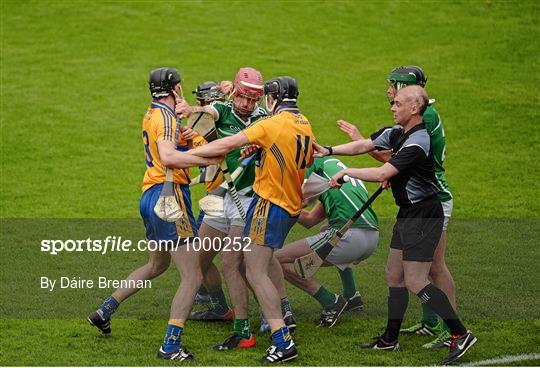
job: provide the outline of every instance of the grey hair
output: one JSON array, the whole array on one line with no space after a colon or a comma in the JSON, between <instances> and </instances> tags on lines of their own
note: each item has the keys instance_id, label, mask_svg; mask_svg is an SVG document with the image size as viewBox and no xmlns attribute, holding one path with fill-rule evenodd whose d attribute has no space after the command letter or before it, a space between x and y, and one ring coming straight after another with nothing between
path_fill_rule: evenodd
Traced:
<instances>
[{"instance_id":1,"label":"grey hair","mask_svg":"<svg viewBox=\"0 0 540 368\"><path fill-rule=\"evenodd\" d=\"M418 107L420 115L423 115L429 104L429 99L425 89L418 85L410 85L403 88L398 92L405 93L408 100L413 103Z\"/></svg>"}]
</instances>

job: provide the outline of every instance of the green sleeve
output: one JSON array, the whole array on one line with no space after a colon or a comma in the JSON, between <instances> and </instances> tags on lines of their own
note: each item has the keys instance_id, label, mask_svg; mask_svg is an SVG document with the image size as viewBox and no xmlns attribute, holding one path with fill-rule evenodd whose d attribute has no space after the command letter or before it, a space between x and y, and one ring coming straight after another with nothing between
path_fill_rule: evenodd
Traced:
<instances>
[{"instance_id":1,"label":"green sleeve","mask_svg":"<svg viewBox=\"0 0 540 368\"><path fill-rule=\"evenodd\" d=\"M229 109L228 105L225 103L220 101L216 101L211 104L211 105L214 109L215 108L219 115L219 117L216 123L217 125L220 121L224 121L227 115L227 113Z\"/></svg>"},{"instance_id":2,"label":"green sleeve","mask_svg":"<svg viewBox=\"0 0 540 368\"><path fill-rule=\"evenodd\" d=\"M440 118L438 113L432 105L430 105L426 110L424 113L423 118L423 122L425 125L429 135L432 136L436 131L442 127L440 123Z\"/></svg>"}]
</instances>

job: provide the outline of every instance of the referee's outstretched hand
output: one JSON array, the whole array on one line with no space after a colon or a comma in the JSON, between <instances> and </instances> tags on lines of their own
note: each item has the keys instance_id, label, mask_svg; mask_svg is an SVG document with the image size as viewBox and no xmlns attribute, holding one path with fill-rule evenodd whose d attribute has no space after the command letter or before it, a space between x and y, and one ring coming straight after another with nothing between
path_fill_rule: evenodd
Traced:
<instances>
[{"instance_id":1,"label":"referee's outstretched hand","mask_svg":"<svg viewBox=\"0 0 540 368\"><path fill-rule=\"evenodd\" d=\"M312 144L314 151L313 157L318 158L324 157L330 154L329 150L320 145L314 141Z\"/></svg>"},{"instance_id":2,"label":"referee's outstretched hand","mask_svg":"<svg viewBox=\"0 0 540 368\"><path fill-rule=\"evenodd\" d=\"M358 129L355 125L341 119L337 121L337 124L341 131L348 135L352 142L353 141L360 140L360 139L364 139L364 138L361 134Z\"/></svg>"}]
</instances>

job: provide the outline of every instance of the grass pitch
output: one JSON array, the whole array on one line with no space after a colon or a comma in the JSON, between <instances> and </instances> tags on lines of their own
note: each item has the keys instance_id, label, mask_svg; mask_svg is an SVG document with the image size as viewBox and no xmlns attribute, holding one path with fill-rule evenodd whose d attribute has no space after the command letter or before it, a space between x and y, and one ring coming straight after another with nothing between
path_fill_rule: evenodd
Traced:
<instances>
[{"instance_id":1,"label":"grass pitch","mask_svg":"<svg viewBox=\"0 0 540 368\"><path fill-rule=\"evenodd\" d=\"M101 337L83 319L110 290L47 292L39 289L39 276L67 271L76 275L123 277L147 258L141 253L103 256L80 253L53 257L39 252L40 219L66 219L50 226L58 234L97 220L96 231L123 219L137 219L144 158L139 126L149 101L147 74L154 67L169 65L179 68L188 100L195 101L189 93L201 81L231 79L240 65L260 68L265 78L286 74L299 79L301 111L310 119L320 143L335 144L347 141L334 124L340 118L357 123L364 134L392 122L385 96L385 76L392 67L403 64L421 64L429 78L427 89L444 121L447 137L447 177L455 197L446 258L457 282L459 312L480 339L463 362L528 353L539 353L538 266L539 211L537 173L538 134L534 125L538 119L539 4L531 1L417 2L199 2L70 2L4 1L1 5L1 202L0 365L170 365L154 357L164 332L170 301L179 280L172 269L156 281L153 288L142 292L122 305L113 322L113 336ZM347 316L332 330L317 329L313 322L320 310L315 300L289 287L290 297L301 320L296 340L302 356L294 365L428 365L440 363L444 351L427 351L419 347L427 338L403 338L400 354L381 354L359 351L358 344L375 335L384 325L386 291L383 276L391 219L397 211L389 194L379 197L375 209L384 222L381 244L375 255L354 270L366 303L365 312ZM200 365L254 365L270 341L258 334L256 350L219 354L207 349L228 335L230 324L188 323L184 343L197 357ZM337 292L340 284L333 270L324 270L317 277ZM345 158L350 167L375 166L369 157ZM407 324L417 316L418 303L412 298ZM202 188L193 188L194 203L202 195ZM296 228L290 238L308 234Z\"/></svg>"}]
</instances>

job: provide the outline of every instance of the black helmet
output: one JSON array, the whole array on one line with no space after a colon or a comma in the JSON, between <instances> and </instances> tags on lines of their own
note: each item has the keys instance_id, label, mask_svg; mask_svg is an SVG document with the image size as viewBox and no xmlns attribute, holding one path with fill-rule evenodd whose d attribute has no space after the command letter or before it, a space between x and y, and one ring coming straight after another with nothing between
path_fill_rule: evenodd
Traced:
<instances>
[{"instance_id":1,"label":"black helmet","mask_svg":"<svg viewBox=\"0 0 540 368\"><path fill-rule=\"evenodd\" d=\"M196 87L196 88L192 93L196 95L196 98L202 106L216 100L220 100L225 98L224 93L218 88L218 84L213 81L208 81L203 83Z\"/></svg>"},{"instance_id":2,"label":"black helmet","mask_svg":"<svg viewBox=\"0 0 540 368\"><path fill-rule=\"evenodd\" d=\"M277 102L279 104L284 101L296 102L296 100L299 94L297 83L295 79L291 77L287 76L282 76L280 77L274 78L266 82L264 86L264 93L267 95L271 95Z\"/></svg>"},{"instance_id":3,"label":"black helmet","mask_svg":"<svg viewBox=\"0 0 540 368\"><path fill-rule=\"evenodd\" d=\"M427 82L427 78L421 68L417 66L400 66L393 69L387 78L393 85L397 87L397 83L400 83L408 85L418 85L424 87Z\"/></svg>"},{"instance_id":4,"label":"black helmet","mask_svg":"<svg viewBox=\"0 0 540 368\"><path fill-rule=\"evenodd\" d=\"M149 78L149 88L152 96L156 98L163 97L167 97L171 92L174 89L175 85L181 82L181 78L180 75L176 69L167 67L163 67L151 71Z\"/></svg>"}]
</instances>

